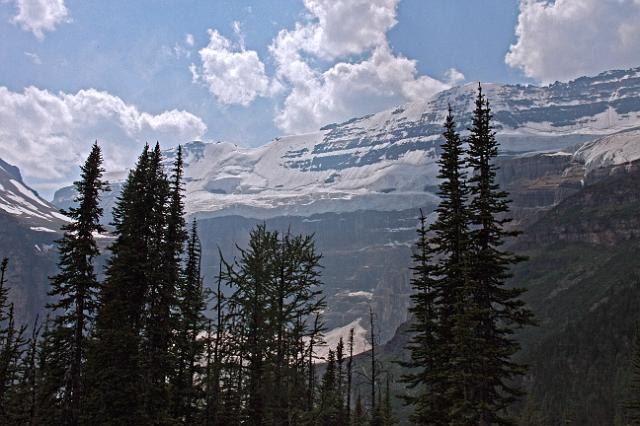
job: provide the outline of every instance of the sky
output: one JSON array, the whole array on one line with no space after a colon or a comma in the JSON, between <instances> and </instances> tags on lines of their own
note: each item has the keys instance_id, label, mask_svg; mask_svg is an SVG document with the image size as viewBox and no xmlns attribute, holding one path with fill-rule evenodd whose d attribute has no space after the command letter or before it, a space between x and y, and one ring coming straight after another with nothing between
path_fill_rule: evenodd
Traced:
<instances>
[{"instance_id":1,"label":"sky","mask_svg":"<svg viewBox=\"0 0 640 426\"><path fill-rule=\"evenodd\" d=\"M164 148L196 139L233 142L243 146L259 146L280 135L310 132L322 126L428 97L451 86L476 81L506 83L545 84L597 73L608 69L640 66L640 0L181 0L0 0L0 158L21 168L26 181L48 198L55 189L71 182L94 140L102 144L107 170L128 168L144 143L159 141Z\"/></svg>"}]
</instances>

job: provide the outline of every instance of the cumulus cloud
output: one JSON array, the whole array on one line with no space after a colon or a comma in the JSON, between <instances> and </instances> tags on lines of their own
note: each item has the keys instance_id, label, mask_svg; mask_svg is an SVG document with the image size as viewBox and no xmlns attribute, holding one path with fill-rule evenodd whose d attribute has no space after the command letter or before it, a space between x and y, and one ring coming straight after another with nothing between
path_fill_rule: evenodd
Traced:
<instances>
[{"instance_id":1,"label":"cumulus cloud","mask_svg":"<svg viewBox=\"0 0 640 426\"><path fill-rule=\"evenodd\" d=\"M408 101L423 99L449 86L444 83L427 76L418 76L415 62L405 57L394 55L386 44L376 48L368 59L354 63L339 62L323 73L315 73L310 68L304 69L305 63L299 64L300 71L296 76L309 75L305 78L293 78L293 88L285 100L282 108L278 110L275 120L277 127L290 132L300 132L318 129L324 123L338 121L357 115L380 111L391 106Z\"/></svg>"},{"instance_id":2,"label":"cumulus cloud","mask_svg":"<svg viewBox=\"0 0 640 426\"><path fill-rule=\"evenodd\" d=\"M224 104L239 104L247 107L257 96L266 96L269 92L269 80L265 73L265 68L256 51L246 50L242 44L236 47L216 30L209 30L209 44L199 51L202 66L191 65L190 69L193 75L194 81L199 81L205 84L218 101Z\"/></svg>"},{"instance_id":3,"label":"cumulus cloud","mask_svg":"<svg viewBox=\"0 0 640 426\"><path fill-rule=\"evenodd\" d=\"M396 16L399 0L303 0L307 13L291 28L281 29L268 47L275 66L275 73L270 77L265 74L265 67L255 51L246 49L241 24L236 21L232 25L238 43L234 44L215 30L209 30L210 40L208 46L200 51L201 65L192 64L190 68L195 81L204 83L220 103L248 106L258 97L279 95L274 121L281 130L288 133L311 131L329 122L342 120L391 107L398 104L428 97L464 79L463 74L454 69L449 70L442 81L418 73L416 61L392 52L387 39L387 32L397 23Z\"/></svg>"},{"instance_id":4,"label":"cumulus cloud","mask_svg":"<svg viewBox=\"0 0 640 426\"><path fill-rule=\"evenodd\" d=\"M20 167L24 175L30 178L45 180L50 183L67 183L88 151L93 141L97 139L103 145L107 169L113 170L131 166L143 143L159 141L164 147L203 137L207 129L201 118L185 111L171 110L156 114L139 111L136 107L111 94L93 89L82 90L74 94L54 93L30 86L21 93L12 91L0 85L0 158Z\"/></svg>"},{"instance_id":5,"label":"cumulus cloud","mask_svg":"<svg viewBox=\"0 0 640 426\"><path fill-rule=\"evenodd\" d=\"M296 30L301 49L326 59L331 59L345 55L358 54L367 49L386 43L386 32L396 24L396 10L399 0L305 0L304 4L310 13L313 21Z\"/></svg>"},{"instance_id":6,"label":"cumulus cloud","mask_svg":"<svg viewBox=\"0 0 640 426\"><path fill-rule=\"evenodd\" d=\"M507 64L513 67L522 69L526 75L544 82L552 82L556 80L567 80L586 74L594 74L607 69L632 67L640 65L640 0L555 0L555 2L535 0L522 0L516 30L517 42L511 46L505 59Z\"/></svg>"},{"instance_id":7,"label":"cumulus cloud","mask_svg":"<svg viewBox=\"0 0 640 426\"><path fill-rule=\"evenodd\" d=\"M445 74L445 76L447 79L448 84L453 86L462 82L466 79L463 73L458 70L454 68L450 68Z\"/></svg>"},{"instance_id":8,"label":"cumulus cloud","mask_svg":"<svg viewBox=\"0 0 640 426\"><path fill-rule=\"evenodd\" d=\"M45 31L53 31L59 23L69 22L69 12L63 0L13 0L17 13L13 18L13 22L19 25L23 30L32 32L39 40L43 40Z\"/></svg>"},{"instance_id":9,"label":"cumulus cloud","mask_svg":"<svg viewBox=\"0 0 640 426\"><path fill-rule=\"evenodd\" d=\"M449 87L449 84L418 74L415 61L393 53L388 44L386 36L387 31L395 25L398 0L304 0L310 17L305 21L296 23L294 29L282 29L269 47L277 66L275 82L289 91L282 105L276 112L275 123L281 129L289 133L314 130L323 124L381 110L405 102L424 98ZM326 60L337 59L327 70L313 68L310 56ZM461 72L447 77L453 82L460 79ZM352 55L362 55L362 60L349 60Z\"/></svg>"}]
</instances>

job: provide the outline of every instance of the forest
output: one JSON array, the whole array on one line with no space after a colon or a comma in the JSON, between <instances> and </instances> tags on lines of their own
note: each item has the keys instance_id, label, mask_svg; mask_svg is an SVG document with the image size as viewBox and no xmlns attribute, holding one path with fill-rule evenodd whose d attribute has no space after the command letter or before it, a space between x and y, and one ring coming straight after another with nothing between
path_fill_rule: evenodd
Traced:
<instances>
[{"instance_id":1,"label":"forest","mask_svg":"<svg viewBox=\"0 0 640 426\"><path fill-rule=\"evenodd\" d=\"M58 243L58 273L50 277L49 302L33 324L17 324L13 304L9 302L11 259L3 258L0 271L0 425L268 425L389 426L405 420L417 425L544 425L557 423L526 398L527 366L516 358L520 348L518 334L523 328L536 327L537 320L522 298L526 290L510 282L512 268L526 262L527 258L504 247L520 234L509 218L509 196L496 181L498 146L495 135L490 104L479 85L468 136L462 137L450 108L444 126L439 162L439 203L432 221L420 210L412 261L407 356L392 361L377 359L374 311L370 321L370 351L355 356L353 331L324 357L318 354L324 342L322 256L315 247L314 236L274 231L261 224L252 229L248 244L231 257L222 252L214 285L205 287L201 271L203 262L197 221L185 218L183 158L179 147L172 169L167 173L159 144L145 147L128 176L113 212L113 222L108 229L101 224L100 194L108 189L100 145L94 144L76 183L76 205L63 213L70 218ZM640 426L640 340L636 337L627 391L621 398L626 414L619 424ZM97 271L96 260L102 254L98 239L107 233L112 236L105 271ZM397 378L384 373L390 367L403 372Z\"/></svg>"}]
</instances>

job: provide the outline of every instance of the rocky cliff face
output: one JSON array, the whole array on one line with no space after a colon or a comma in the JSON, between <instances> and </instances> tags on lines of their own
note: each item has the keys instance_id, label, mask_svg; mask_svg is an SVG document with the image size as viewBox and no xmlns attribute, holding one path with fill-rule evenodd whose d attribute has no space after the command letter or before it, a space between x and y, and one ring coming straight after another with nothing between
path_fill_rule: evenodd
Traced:
<instances>
[{"instance_id":1,"label":"rocky cliff face","mask_svg":"<svg viewBox=\"0 0 640 426\"><path fill-rule=\"evenodd\" d=\"M9 296L11 301L15 304L17 317L20 322L30 320L43 309L46 302L46 294L49 284L48 277L56 271L57 254L54 248L54 241L61 236L60 227L66 222L66 218L59 212L57 208L43 199L23 182L19 169L0 159L0 258L5 257L9 259L7 282L12 289Z\"/></svg>"}]
</instances>

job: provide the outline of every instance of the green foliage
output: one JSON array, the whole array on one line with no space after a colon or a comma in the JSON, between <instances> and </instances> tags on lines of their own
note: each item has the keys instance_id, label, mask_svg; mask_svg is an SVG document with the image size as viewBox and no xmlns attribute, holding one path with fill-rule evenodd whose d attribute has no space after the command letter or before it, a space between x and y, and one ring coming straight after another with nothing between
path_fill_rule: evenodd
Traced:
<instances>
[{"instance_id":1,"label":"green foliage","mask_svg":"<svg viewBox=\"0 0 640 426\"><path fill-rule=\"evenodd\" d=\"M228 302L233 320L229 332L236 336L230 349L247 364L239 373L239 381L248 401L240 414L251 424L285 424L300 421L302 412L309 411L309 399L304 396L311 394L315 382L305 380L307 376L313 377L313 344L319 340L321 329L308 323L310 319L318 315L325 304L319 289L319 264L320 256L316 253L312 236L296 236L267 231L263 225L259 225L251 232L248 249L238 248L240 255L234 263L223 262L222 278L234 291Z\"/></svg>"},{"instance_id":2,"label":"green foliage","mask_svg":"<svg viewBox=\"0 0 640 426\"><path fill-rule=\"evenodd\" d=\"M195 219L192 223L191 231L187 245L187 258L178 289L178 296L177 327L173 353L176 365L171 381L173 397L172 416L190 425L198 410L198 401L202 399L204 390L202 381L202 377L204 372L200 363L203 358L205 350L205 341L202 336L207 330L207 320L204 314L206 307L206 296L201 277L201 249Z\"/></svg>"},{"instance_id":3,"label":"green foliage","mask_svg":"<svg viewBox=\"0 0 640 426\"><path fill-rule=\"evenodd\" d=\"M7 284L8 259L4 257L0 263L0 421L10 423L20 414L16 409L16 387L21 381L23 371L22 358L28 342L24 337L26 327L15 325L14 304L8 302L9 288Z\"/></svg>"},{"instance_id":4,"label":"green foliage","mask_svg":"<svg viewBox=\"0 0 640 426\"><path fill-rule=\"evenodd\" d=\"M404 365L412 370L404 376L410 390L416 389L404 398L416 407L411 420L418 424L514 424L504 412L522 393L511 383L526 370L512 359L520 347L512 335L516 329L533 323L532 314L520 298L525 290L505 286L510 276L510 267L523 259L501 248L507 238L515 236L516 232L506 230L509 199L496 183L496 167L493 162L498 153L498 145L491 124L491 114L488 102L479 86L466 156L450 110L445 123L443 153L440 160L439 193L441 199L436 220L427 230L422 216L413 270L413 324L409 332L413 332L408 348L411 352L411 360ZM471 177L467 180L464 167L470 168Z\"/></svg>"},{"instance_id":5,"label":"green foliage","mask_svg":"<svg viewBox=\"0 0 640 426\"><path fill-rule=\"evenodd\" d=\"M79 421L84 370L86 359L88 332L92 326L97 303L98 283L94 268L94 260L99 254L94 235L105 231L100 222L103 210L100 206L100 193L108 189L108 184L103 181L102 155L98 144L94 143L91 152L81 170L80 180L74 183L77 207L72 207L65 213L72 221L62 227L64 233L63 238L57 241L59 256L58 273L51 278L51 288L49 295L55 300L47 306L54 317L52 326L49 330L50 335L43 337L56 343L56 362L60 377L57 390L52 388L56 386L52 382L50 392L58 399L58 414L64 418L66 423L75 425Z\"/></svg>"}]
</instances>

